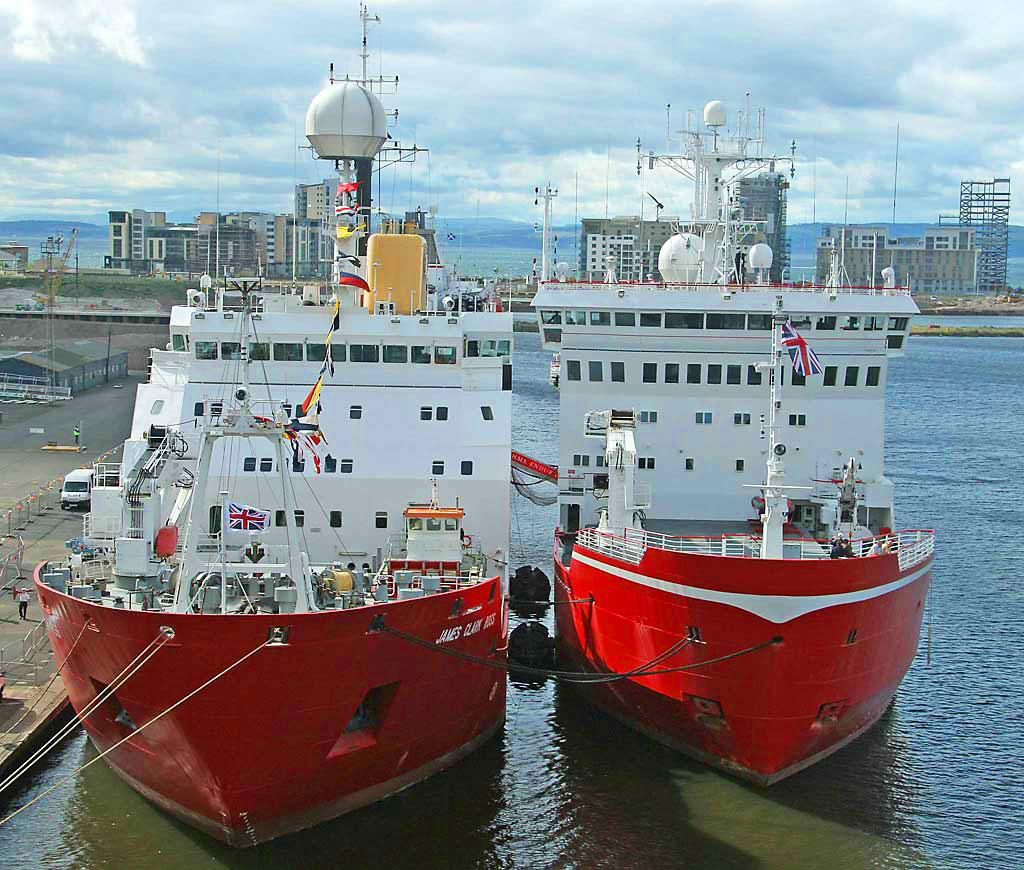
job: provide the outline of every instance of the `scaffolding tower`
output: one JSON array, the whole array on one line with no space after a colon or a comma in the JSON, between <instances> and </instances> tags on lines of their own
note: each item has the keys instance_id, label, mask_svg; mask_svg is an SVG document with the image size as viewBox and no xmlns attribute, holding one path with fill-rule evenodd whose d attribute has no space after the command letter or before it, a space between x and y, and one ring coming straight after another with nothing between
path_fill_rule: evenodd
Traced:
<instances>
[{"instance_id":1,"label":"scaffolding tower","mask_svg":"<svg viewBox=\"0 0 1024 870\"><path fill-rule=\"evenodd\" d=\"M959 222L961 226L974 228L977 253L977 288L979 293L1006 293L1007 283L1008 231L1010 201L1010 178L997 178L991 181L961 181Z\"/></svg>"}]
</instances>

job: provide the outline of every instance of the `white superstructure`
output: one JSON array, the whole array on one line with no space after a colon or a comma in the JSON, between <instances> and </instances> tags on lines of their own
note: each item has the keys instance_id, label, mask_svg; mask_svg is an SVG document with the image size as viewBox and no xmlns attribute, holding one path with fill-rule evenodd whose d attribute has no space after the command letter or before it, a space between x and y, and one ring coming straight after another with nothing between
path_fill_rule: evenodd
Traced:
<instances>
[{"instance_id":1,"label":"white superstructure","mask_svg":"<svg viewBox=\"0 0 1024 870\"><path fill-rule=\"evenodd\" d=\"M772 481L792 502L785 519L813 538L864 526L875 532L892 526L893 485L885 475L883 442L885 393L889 359L903 354L915 306L908 289L897 287L785 286L766 283L772 252L763 244L744 248L738 240L755 238L763 228L743 218L731 188L739 178L790 159L761 156L761 138L724 134L725 110L716 102L707 107L704 130L684 130L682 152L650 158L694 180L692 216L664 246L662 270L675 279L667 283L547 281L534 298L544 347L558 354L560 405L560 527L568 532L596 523L607 502L608 472L602 443L586 436L583 421L594 410L617 409L635 412L636 486L642 488L647 528L656 528L658 520L735 523L762 520L769 454L776 456ZM772 366L773 318L789 321L820 357L825 372L805 378L796 374L785 354ZM839 481L852 457L857 463L857 496L853 511L840 498ZM770 384L777 377L773 416Z\"/></svg>"},{"instance_id":2,"label":"white superstructure","mask_svg":"<svg viewBox=\"0 0 1024 870\"><path fill-rule=\"evenodd\" d=\"M422 150L386 143L388 117L374 91L393 82L365 77L360 81L332 79L312 100L306 119L306 135L319 158L331 160L340 180L331 232L337 237L332 277L328 283L277 287L246 283L253 314L248 341L239 282L203 280L199 289L189 291L188 304L172 308L168 349L152 351L147 383L139 387L131 431L118 472L99 476L119 483L96 491L85 537L98 545L121 534L119 485L130 480L147 447L173 428L181 430L188 449L184 460L195 459L203 421L221 415L229 407L246 358L254 399L270 419L299 422L299 407L323 370L317 418L324 440L317 448L319 470L310 449L291 468L290 511L267 483L279 472L277 453L266 440L219 442L213 449L206 502L219 506L218 493L228 491L231 500L273 512L267 543L287 543L289 526L297 527L310 562L373 569L405 539L403 512L411 501L428 499L434 479L442 502L465 509L474 548L503 564L508 553L512 317L494 297L464 311L456 299L430 298L423 239L412 233L372 233L369 186L375 154L402 161ZM216 534L222 520L214 508L199 524L201 533ZM332 368L327 369L325 338L332 326L336 304L341 305L331 343ZM365 42L368 14L361 6Z\"/></svg>"}]
</instances>

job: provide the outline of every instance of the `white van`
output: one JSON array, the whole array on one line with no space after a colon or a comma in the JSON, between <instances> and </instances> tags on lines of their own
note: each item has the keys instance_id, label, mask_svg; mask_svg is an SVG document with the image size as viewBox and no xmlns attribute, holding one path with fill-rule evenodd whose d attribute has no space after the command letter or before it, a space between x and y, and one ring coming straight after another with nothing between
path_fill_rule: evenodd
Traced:
<instances>
[{"instance_id":1,"label":"white van","mask_svg":"<svg viewBox=\"0 0 1024 870\"><path fill-rule=\"evenodd\" d=\"M76 469L66 475L60 494L61 508L66 510L72 507L79 507L88 510L91 502L91 491L94 473L92 469Z\"/></svg>"}]
</instances>

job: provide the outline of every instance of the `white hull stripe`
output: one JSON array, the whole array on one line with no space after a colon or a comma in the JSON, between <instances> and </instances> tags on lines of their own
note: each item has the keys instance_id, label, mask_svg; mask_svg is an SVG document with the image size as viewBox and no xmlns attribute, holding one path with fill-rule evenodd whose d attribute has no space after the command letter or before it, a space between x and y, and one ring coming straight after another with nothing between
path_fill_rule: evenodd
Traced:
<instances>
[{"instance_id":1,"label":"white hull stripe","mask_svg":"<svg viewBox=\"0 0 1024 870\"><path fill-rule=\"evenodd\" d=\"M572 556L572 562L579 562L617 577L648 587L684 597L724 604L744 610L776 624L785 623L802 615L835 606L872 599L909 585L930 570L930 564L898 580L879 586L843 593L824 595L793 596L785 595L763 595L720 591L674 583L640 574L596 560L574 549Z\"/></svg>"}]
</instances>

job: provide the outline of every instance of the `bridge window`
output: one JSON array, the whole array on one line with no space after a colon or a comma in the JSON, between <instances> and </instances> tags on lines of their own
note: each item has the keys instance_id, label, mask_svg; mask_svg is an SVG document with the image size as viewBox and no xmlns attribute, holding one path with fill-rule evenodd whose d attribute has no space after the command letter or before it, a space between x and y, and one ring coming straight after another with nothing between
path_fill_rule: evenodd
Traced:
<instances>
[{"instance_id":1,"label":"bridge window","mask_svg":"<svg viewBox=\"0 0 1024 870\"><path fill-rule=\"evenodd\" d=\"M846 316L844 325L840 328L844 331L859 331L861 327L861 318L858 316Z\"/></svg>"},{"instance_id":2,"label":"bridge window","mask_svg":"<svg viewBox=\"0 0 1024 870\"><path fill-rule=\"evenodd\" d=\"M789 425L794 426L806 426L806 414L789 414Z\"/></svg>"},{"instance_id":3,"label":"bridge window","mask_svg":"<svg viewBox=\"0 0 1024 870\"><path fill-rule=\"evenodd\" d=\"M866 379L866 386L878 386L880 381L880 366L870 366L867 368Z\"/></svg>"},{"instance_id":4,"label":"bridge window","mask_svg":"<svg viewBox=\"0 0 1024 870\"><path fill-rule=\"evenodd\" d=\"M610 363L611 371L611 378L612 382L625 382L624 362L618 361L613 361Z\"/></svg>"},{"instance_id":5,"label":"bridge window","mask_svg":"<svg viewBox=\"0 0 1024 870\"><path fill-rule=\"evenodd\" d=\"M243 461L243 471L252 472L256 470L257 465L257 461L255 457L246 457Z\"/></svg>"},{"instance_id":6,"label":"bridge window","mask_svg":"<svg viewBox=\"0 0 1024 870\"><path fill-rule=\"evenodd\" d=\"M429 421L433 419L433 406L422 406L420 409L420 419L423 421Z\"/></svg>"},{"instance_id":7,"label":"bridge window","mask_svg":"<svg viewBox=\"0 0 1024 870\"><path fill-rule=\"evenodd\" d=\"M704 313L676 312L666 312L664 323L665 328L676 329L702 329L704 325Z\"/></svg>"},{"instance_id":8,"label":"bridge window","mask_svg":"<svg viewBox=\"0 0 1024 870\"><path fill-rule=\"evenodd\" d=\"M185 351L186 349L185 337L181 334L173 333L171 337L172 339L172 350L177 351Z\"/></svg>"},{"instance_id":9,"label":"bridge window","mask_svg":"<svg viewBox=\"0 0 1024 870\"><path fill-rule=\"evenodd\" d=\"M667 363L665 366L665 382L675 384L679 383L679 364L675 363Z\"/></svg>"},{"instance_id":10,"label":"bridge window","mask_svg":"<svg viewBox=\"0 0 1024 870\"><path fill-rule=\"evenodd\" d=\"M603 311L590 311L590 324L593 326L606 326L610 325L610 313Z\"/></svg>"},{"instance_id":11,"label":"bridge window","mask_svg":"<svg viewBox=\"0 0 1024 870\"><path fill-rule=\"evenodd\" d=\"M354 363L360 362L365 363L374 363L379 362L379 355L380 349L378 345L364 344L352 344L350 347L350 361Z\"/></svg>"},{"instance_id":12,"label":"bridge window","mask_svg":"<svg viewBox=\"0 0 1024 870\"><path fill-rule=\"evenodd\" d=\"M739 365L727 365L727 383L733 385L739 385L741 382L742 367Z\"/></svg>"},{"instance_id":13,"label":"bridge window","mask_svg":"<svg viewBox=\"0 0 1024 870\"><path fill-rule=\"evenodd\" d=\"M835 386L837 381L837 376L838 366L825 366L823 377L823 386Z\"/></svg>"},{"instance_id":14,"label":"bridge window","mask_svg":"<svg viewBox=\"0 0 1024 870\"><path fill-rule=\"evenodd\" d=\"M807 315L795 315L790 317L790 322L795 329L802 330L800 329L806 330L811 328L811 317Z\"/></svg>"},{"instance_id":15,"label":"bridge window","mask_svg":"<svg viewBox=\"0 0 1024 870\"><path fill-rule=\"evenodd\" d=\"M270 344L267 342L250 342L249 347L249 359L255 361L266 361L270 359Z\"/></svg>"},{"instance_id":16,"label":"bridge window","mask_svg":"<svg viewBox=\"0 0 1024 870\"><path fill-rule=\"evenodd\" d=\"M452 365L456 364L457 356L457 350L455 346L443 346L439 345L434 347L434 362L437 364L448 365Z\"/></svg>"},{"instance_id":17,"label":"bridge window","mask_svg":"<svg viewBox=\"0 0 1024 870\"><path fill-rule=\"evenodd\" d=\"M661 327L662 323L662 312L641 312L640 317L640 327Z\"/></svg>"},{"instance_id":18,"label":"bridge window","mask_svg":"<svg viewBox=\"0 0 1024 870\"><path fill-rule=\"evenodd\" d=\"M859 366L849 366L846 368L844 384L846 386L857 386L859 377Z\"/></svg>"},{"instance_id":19,"label":"bridge window","mask_svg":"<svg viewBox=\"0 0 1024 870\"><path fill-rule=\"evenodd\" d=\"M638 468L642 470L654 470L655 466L655 457L640 457L638 460Z\"/></svg>"},{"instance_id":20,"label":"bridge window","mask_svg":"<svg viewBox=\"0 0 1024 870\"><path fill-rule=\"evenodd\" d=\"M734 413L734 425L749 425L751 422L751 413Z\"/></svg>"},{"instance_id":21,"label":"bridge window","mask_svg":"<svg viewBox=\"0 0 1024 870\"><path fill-rule=\"evenodd\" d=\"M749 314L747 317L747 330L770 331L772 327L771 318L771 314Z\"/></svg>"},{"instance_id":22,"label":"bridge window","mask_svg":"<svg viewBox=\"0 0 1024 870\"><path fill-rule=\"evenodd\" d=\"M237 342L221 342L221 358L225 360L239 360L241 357L241 345Z\"/></svg>"},{"instance_id":23,"label":"bridge window","mask_svg":"<svg viewBox=\"0 0 1024 870\"><path fill-rule=\"evenodd\" d=\"M337 459L329 454L324 458L324 473L335 473L337 470Z\"/></svg>"},{"instance_id":24,"label":"bridge window","mask_svg":"<svg viewBox=\"0 0 1024 870\"><path fill-rule=\"evenodd\" d=\"M194 404L194 417L199 418L204 416L204 402L198 402Z\"/></svg>"},{"instance_id":25,"label":"bridge window","mask_svg":"<svg viewBox=\"0 0 1024 870\"><path fill-rule=\"evenodd\" d=\"M541 319L543 324L562 324L562 311L541 311Z\"/></svg>"},{"instance_id":26,"label":"bridge window","mask_svg":"<svg viewBox=\"0 0 1024 870\"><path fill-rule=\"evenodd\" d=\"M719 364L708 364L707 381L708 384L721 384L722 380L722 366Z\"/></svg>"},{"instance_id":27,"label":"bridge window","mask_svg":"<svg viewBox=\"0 0 1024 870\"><path fill-rule=\"evenodd\" d=\"M383 363L406 363L408 355L408 348L404 345L384 345L383 350Z\"/></svg>"},{"instance_id":28,"label":"bridge window","mask_svg":"<svg viewBox=\"0 0 1024 870\"><path fill-rule=\"evenodd\" d=\"M271 472L273 469L273 459L269 458L261 458L259 462L260 472Z\"/></svg>"},{"instance_id":29,"label":"bridge window","mask_svg":"<svg viewBox=\"0 0 1024 870\"><path fill-rule=\"evenodd\" d=\"M905 331L909 322L909 317L890 317L888 321L888 328L894 330Z\"/></svg>"},{"instance_id":30,"label":"bridge window","mask_svg":"<svg viewBox=\"0 0 1024 870\"><path fill-rule=\"evenodd\" d=\"M342 512L339 510L331 510L329 516L329 523L331 528L338 528L342 527Z\"/></svg>"},{"instance_id":31,"label":"bridge window","mask_svg":"<svg viewBox=\"0 0 1024 870\"><path fill-rule=\"evenodd\" d=\"M601 361L589 361L588 365L589 373L589 378L591 382L599 382L603 381L603 365Z\"/></svg>"},{"instance_id":32,"label":"bridge window","mask_svg":"<svg viewBox=\"0 0 1024 870\"><path fill-rule=\"evenodd\" d=\"M686 458L684 463L684 467L686 471L694 471L694 459L691 457Z\"/></svg>"},{"instance_id":33,"label":"bridge window","mask_svg":"<svg viewBox=\"0 0 1024 870\"><path fill-rule=\"evenodd\" d=\"M762 372L757 369L755 365L748 365L747 370L747 385L762 385Z\"/></svg>"},{"instance_id":34,"label":"bridge window","mask_svg":"<svg viewBox=\"0 0 1024 870\"><path fill-rule=\"evenodd\" d=\"M493 409L489 406L481 406L480 410L483 418L486 421L494 421Z\"/></svg>"},{"instance_id":35,"label":"bridge window","mask_svg":"<svg viewBox=\"0 0 1024 870\"><path fill-rule=\"evenodd\" d=\"M353 469L353 459L340 459L340 473L352 473Z\"/></svg>"},{"instance_id":36,"label":"bridge window","mask_svg":"<svg viewBox=\"0 0 1024 870\"><path fill-rule=\"evenodd\" d=\"M351 405L350 408L350 419L357 420L362 418L362 405Z\"/></svg>"},{"instance_id":37,"label":"bridge window","mask_svg":"<svg viewBox=\"0 0 1024 870\"><path fill-rule=\"evenodd\" d=\"M274 343L273 348L273 359L276 361L302 361L303 357L303 348L301 344L297 343Z\"/></svg>"},{"instance_id":38,"label":"bridge window","mask_svg":"<svg viewBox=\"0 0 1024 870\"><path fill-rule=\"evenodd\" d=\"M435 413L435 419L438 421L448 421L448 412L449 410L447 406L437 406Z\"/></svg>"},{"instance_id":39,"label":"bridge window","mask_svg":"<svg viewBox=\"0 0 1024 870\"><path fill-rule=\"evenodd\" d=\"M735 459L735 472L743 472L745 467L745 459Z\"/></svg>"},{"instance_id":40,"label":"bridge window","mask_svg":"<svg viewBox=\"0 0 1024 870\"><path fill-rule=\"evenodd\" d=\"M819 316L816 325L816 330L821 331L835 331L837 320L836 316Z\"/></svg>"},{"instance_id":41,"label":"bridge window","mask_svg":"<svg viewBox=\"0 0 1024 870\"><path fill-rule=\"evenodd\" d=\"M470 476L473 472L473 462L471 461L465 460L461 462L461 474L465 476Z\"/></svg>"},{"instance_id":42,"label":"bridge window","mask_svg":"<svg viewBox=\"0 0 1024 870\"><path fill-rule=\"evenodd\" d=\"M697 384L701 383L701 372L702 368L700 364L687 364L687 378L686 382L689 384Z\"/></svg>"},{"instance_id":43,"label":"bridge window","mask_svg":"<svg viewBox=\"0 0 1024 870\"><path fill-rule=\"evenodd\" d=\"M879 331L884 330L886 321L885 317L879 316L869 317L865 319L865 331Z\"/></svg>"},{"instance_id":44,"label":"bridge window","mask_svg":"<svg viewBox=\"0 0 1024 870\"><path fill-rule=\"evenodd\" d=\"M218 346L217 342L205 341L196 341L195 344L196 359L201 360L214 360L218 359Z\"/></svg>"},{"instance_id":45,"label":"bridge window","mask_svg":"<svg viewBox=\"0 0 1024 870\"><path fill-rule=\"evenodd\" d=\"M386 529L388 526L388 516L387 512L381 511L375 512L375 528L382 529Z\"/></svg>"},{"instance_id":46,"label":"bridge window","mask_svg":"<svg viewBox=\"0 0 1024 870\"><path fill-rule=\"evenodd\" d=\"M642 377L644 383L657 383L657 363L644 363Z\"/></svg>"},{"instance_id":47,"label":"bridge window","mask_svg":"<svg viewBox=\"0 0 1024 870\"><path fill-rule=\"evenodd\" d=\"M636 326L636 316L635 312L615 312L614 321L616 326Z\"/></svg>"},{"instance_id":48,"label":"bridge window","mask_svg":"<svg viewBox=\"0 0 1024 870\"><path fill-rule=\"evenodd\" d=\"M579 360L567 360L566 365L567 379L570 381L581 381L581 366Z\"/></svg>"},{"instance_id":49,"label":"bridge window","mask_svg":"<svg viewBox=\"0 0 1024 870\"><path fill-rule=\"evenodd\" d=\"M641 411L639 415L641 423L657 423L658 417L658 412L654 409L649 411Z\"/></svg>"},{"instance_id":50,"label":"bridge window","mask_svg":"<svg viewBox=\"0 0 1024 870\"><path fill-rule=\"evenodd\" d=\"M804 386L806 383L806 376L799 372L794 369L791 376L791 385L796 386Z\"/></svg>"},{"instance_id":51,"label":"bridge window","mask_svg":"<svg viewBox=\"0 0 1024 870\"><path fill-rule=\"evenodd\" d=\"M413 345L410 349L410 362L416 364L429 364L431 361L431 348L428 346L419 346Z\"/></svg>"},{"instance_id":52,"label":"bridge window","mask_svg":"<svg viewBox=\"0 0 1024 870\"><path fill-rule=\"evenodd\" d=\"M904 339L904 335L891 334L887 336L887 343L886 345L888 349L901 349Z\"/></svg>"},{"instance_id":53,"label":"bridge window","mask_svg":"<svg viewBox=\"0 0 1024 870\"><path fill-rule=\"evenodd\" d=\"M712 423L712 412L706 411L702 411L700 412L696 412L695 419L697 425L708 425Z\"/></svg>"},{"instance_id":54,"label":"bridge window","mask_svg":"<svg viewBox=\"0 0 1024 870\"><path fill-rule=\"evenodd\" d=\"M565 313L565 325L578 325L582 326L586 324L586 312L577 310L567 310Z\"/></svg>"},{"instance_id":55,"label":"bridge window","mask_svg":"<svg viewBox=\"0 0 1024 870\"><path fill-rule=\"evenodd\" d=\"M708 329L716 329L739 330L744 329L746 315L740 314L709 312L706 319L706 325Z\"/></svg>"},{"instance_id":56,"label":"bridge window","mask_svg":"<svg viewBox=\"0 0 1024 870\"><path fill-rule=\"evenodd\" d=\"M434 460L432 464L432 468L431 473L435 475L444 475L444 460Z\"/></svg>"},{"instance_id":57,"label":"bridge window","mask_svg":"<svg viewBox=\"0 0 1024 870\"><path fill-rule=\"evenodd\" d=\"M306 360L313 362L323 362L326 358L326 344L322 343L307 343L305 347L306 351Z\"/></svg>"},{"instance_id":58,"label":"bridge window","mask_svg":"<svg viewBox=\"0 0 1024 870\"><path fill-rule=\"evenodd\" d=\"M295 526L298 528L304 527L304 510L295 510L294 513Z\"/></svg>"}]
</instances>

